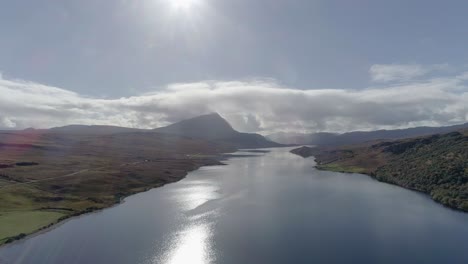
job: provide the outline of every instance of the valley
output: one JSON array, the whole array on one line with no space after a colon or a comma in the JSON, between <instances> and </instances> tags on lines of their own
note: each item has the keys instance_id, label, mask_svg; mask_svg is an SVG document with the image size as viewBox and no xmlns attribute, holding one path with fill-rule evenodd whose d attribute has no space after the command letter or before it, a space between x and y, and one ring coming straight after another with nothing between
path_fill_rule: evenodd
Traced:
<instances>
[{"instance_id":1,"label":"valley","mask_svg":"<svg viewBox=\"0 0 468 264\"><path fill-rule=\"evenodd\" d=\"M156 131L97 126L71 126L46 130L4 131L0 133L0 244L12 242L34 232L51 226L68 218L108 207L120 202L123 197L180 180L189 172L197 169L202 166L220 165L225 153L233 152L240 147L280 146L259 136L236 132L221 116L217 115L200 126L198 121L207 117L199 117L192 120L190 127L185 127L185 131L203 130L210 131L210 127L224 126L224 131L232 140L220 138L214 139L168 133L160 133ZM216 135L224 135L219 130Z\"/></svg>"}]
</instances>

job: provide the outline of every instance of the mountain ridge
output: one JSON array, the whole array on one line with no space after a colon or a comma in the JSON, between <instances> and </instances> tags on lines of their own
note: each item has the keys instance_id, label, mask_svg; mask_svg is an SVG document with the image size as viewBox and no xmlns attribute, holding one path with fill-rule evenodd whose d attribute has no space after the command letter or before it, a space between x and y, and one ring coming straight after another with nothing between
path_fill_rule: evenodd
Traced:
<instances>
[{"instance_id":1,"label":"mountain ridge","mask_svg":"<svg viewBox=\"0 0 468 264\"><path fill-rule=\"evenodd\" d=\"M279 147L284 145L272 141L259 134L253 133L245 133L234 130L232 126L222 117L217 112L204 115L198 116L180 121L166 126L153 129L143 129L123 127L107 125L79 125L75 124L59 127L55 127L47 129L37 129L29 128L18 132L23 133L59 134L94 136L112 135L132 133L146 133L150 135L154 133L197 139L220 144L228 145L237 148L258 148Z\"/></svg>"},{"instance_id":2,"label":"mountain ridge","mask_svg":"<svg viewBox=\"0 0 468 264\"><path fill-rule=\"evenodd\" d=\"M367 141L378 140L386 140L399 139L423 136L434 134L446 133L468 128L468 123L439 127L430 127L426 126L402 129L366 131L355 131L343 133L317 132L319 133L286 133L282 132L268 135L266 137L276 142L283 144L313 145L322 146L333 146L353 144L363 143Z\"/></svg>"},{"instance_id":3,"label":"mountain ridge","mask_svg":"<svg viewBox=\"0 0 468 264\"><path fill-rule=\"evenodd\" d=\"M133 132L147 132L152 130L125 127L106 125L81 125L74 124L58 127L54 127L46 130L42 130L42 131L58 133L84 134L100 135L109 134L113 134Z\"/></svg>"}]
</instances>

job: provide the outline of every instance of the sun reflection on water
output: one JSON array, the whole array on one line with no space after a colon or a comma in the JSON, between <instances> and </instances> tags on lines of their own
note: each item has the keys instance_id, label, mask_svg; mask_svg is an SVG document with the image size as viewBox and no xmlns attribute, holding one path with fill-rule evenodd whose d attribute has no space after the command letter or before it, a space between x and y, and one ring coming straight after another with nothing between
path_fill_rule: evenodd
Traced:
<instances>
[{"instance_id":1,"label":"sun reflection on water","mask_svg":"<svg viewBox=\"0 0 468 264\"><path fill-rule=\"evenodd\" d=\"M170 195L170 199L175 202L175 205L180 211L176 230L168 237L166 242L157 254L152 261L153 263L170 264L202 264L213 263L215 256L211 242L213 234L212 228L217 214L216 209L209 206L208 202L221 198L219 192L219 186L210 181L202 180L193 180L180 185L180 187L173 190Z\"/></svg>"},{"instance_id":2,"label":"sun reflection on water","mask_svg":"<svg viewBox=\"0 0 468 264\"><path fill-rule=\"evenodd\" d=\"M177 264L205 264L213 262L214 256L210 241L211 233L211 227L207 224L200 224L191 226L185 230L178 233L170 245L175 248L170 249L166 255L161 259L156 260L152 263Z\"/></svg>"},{"instance_id":3,"label":"sun reflection on water","mask_svg":"<svg viewBox=\"0 0 468 264\"><path fill-rule=\"evenodd\" d=\"M202 185L194 185L189 187L183 188L174 193L174 200L178 202L181 207L184 211L192 210L205 203L208 201L213 200L219 198L218 190L218 186Z\"/></svg>"}]
</instances>

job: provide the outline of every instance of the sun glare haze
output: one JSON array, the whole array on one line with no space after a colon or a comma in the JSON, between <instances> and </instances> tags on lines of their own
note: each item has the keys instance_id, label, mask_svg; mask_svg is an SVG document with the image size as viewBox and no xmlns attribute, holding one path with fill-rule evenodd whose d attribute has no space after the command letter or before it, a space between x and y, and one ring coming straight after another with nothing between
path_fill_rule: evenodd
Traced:
<instances>
[{"instance_id":1,"label":"sun glare haze","mask_svg":"<svg viewBox=\"0 0 468 264\"><path fill-rule=\"evenodd\" d=\"M183 9L187 10L191 8L201 0L168 0L170 1L172 6L177 9Z\"/></svg>"},{"instance_id":2,"label":"sun glare haze","mask_svg":"<svg viewBox=\"0 0 468 264\"><path fill-rule=\"evenodd\" d=\"M195 9L202 3L200 2L205 0L166 0L164 1L168 1L170 7L173 12L179 12L189 13L195 11L194 9Z\"/></svg>"}]
</instances>

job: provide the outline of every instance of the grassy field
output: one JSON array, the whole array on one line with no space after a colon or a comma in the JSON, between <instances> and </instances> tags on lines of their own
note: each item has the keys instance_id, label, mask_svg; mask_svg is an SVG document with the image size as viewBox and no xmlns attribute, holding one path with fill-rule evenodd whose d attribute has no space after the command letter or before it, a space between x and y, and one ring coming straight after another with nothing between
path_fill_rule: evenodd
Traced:
<instances>
[{"instance_id":1,"label":"grassy field","mask_svg":"<svg viewBox=\"0 0 468 264\"><path fill-rule=\"evenodd\" d=\"M366 169L361 167L346 165L339 164L335 163L331 163L329 164L321 165L317 165L316 167L321 170L324 170L338 172L357 173L365 173L366 171Z\"/></svg>"},{"instance_id":2,"label":"grassy field","mask_svg":"<svg viewBox=\"0 0 468 264\"><path fill-rule=\"evenodd\" d=\"M192 139L154 133L134 133L110 135L77 135L30 132L0 132L0 166L0 199L0 244L22 238L22 234L29 234L66 218L108 207L120 201L123 197L182 179L187 173L202 166L221 164L218 160L219 154L235 150L231 147ZM20 162L35 165L25 166L16 165Z\"/></svg>"},{"instance_id":3,"label":"grassy field","mask_svg":"<svg viewBox=\"0 0 468 264\"><path fill-rule=\"evenodd\" d=\"M20 234L30 234L36 231L53 223L58 222L56 221L66 214L60 212L54 211L43 211L33 210L31 211L4 211L0 213L0 243L3 242L4 243L8 238L16 236Z\"/></svg>"},{"instance_id":4,"label":"grassy field","mask_svg":"<svg viewBox=\"0 0 468 264\"><path fill-rule=\"evenodd\" d=\"M9 182L4 180L0 180L0 188L1 186L5 186L5 185L9 184Z\"/></svg>"}]
</instances>

